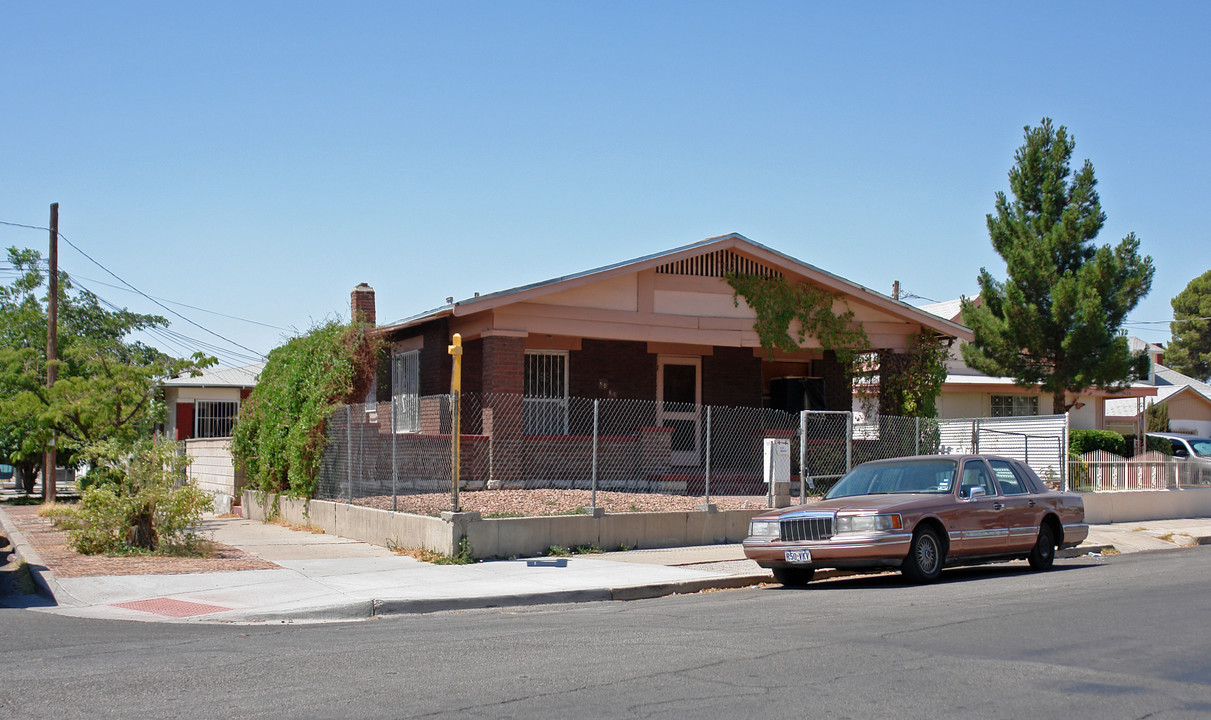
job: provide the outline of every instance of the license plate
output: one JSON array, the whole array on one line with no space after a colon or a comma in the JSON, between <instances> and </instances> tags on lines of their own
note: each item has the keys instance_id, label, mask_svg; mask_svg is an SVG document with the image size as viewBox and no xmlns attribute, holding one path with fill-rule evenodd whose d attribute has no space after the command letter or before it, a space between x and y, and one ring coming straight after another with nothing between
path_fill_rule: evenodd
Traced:
<instances>
[{"instance_id":1,"label":"license plate","mask_svg":"<svg viewBox=\"0 0 1211 720\"><path fill-rule=\"evenodd\" d=\"M812 560L810 551L805 549L788 549L784 551L784 558L786 562L793 563L810 563Z\"/></svg>"}]
</instances>

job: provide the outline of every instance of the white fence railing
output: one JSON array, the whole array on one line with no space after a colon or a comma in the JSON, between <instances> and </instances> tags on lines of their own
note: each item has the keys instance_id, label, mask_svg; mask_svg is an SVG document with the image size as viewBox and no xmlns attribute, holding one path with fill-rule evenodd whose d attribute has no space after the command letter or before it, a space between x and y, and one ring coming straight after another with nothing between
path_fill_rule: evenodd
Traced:
<instances>
[{"instance_id":1,"label":"white fence railing","mask_svg":"<svg viewBox=\"0 0 1211 720\"><path fill-rule=\"evenodd\" d=\"M1203 464L1152 452L1131 458L1124 458L1108 452L1096 451L1069 460L1069 473L1072 490L1101 492L1114 491L1166 490L1211 485L1211 464Z\"/></svg>"}]
</instances>

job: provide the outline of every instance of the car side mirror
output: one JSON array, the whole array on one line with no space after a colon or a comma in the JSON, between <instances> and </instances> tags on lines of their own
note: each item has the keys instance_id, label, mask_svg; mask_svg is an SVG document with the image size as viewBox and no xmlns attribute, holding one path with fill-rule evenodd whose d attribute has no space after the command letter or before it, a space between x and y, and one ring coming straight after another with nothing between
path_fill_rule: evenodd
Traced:
<instances>
[{"instance_id":1,"label":"car side mirror","mask_svg":"<svg viewBox=\"0 0 1211 720\"><path fill-rule=\"evenodd\" d=\"M969 489L968 499L973 500L987 495L986 487L981 486L975 486Z\"/></svg>"}]
</instances>

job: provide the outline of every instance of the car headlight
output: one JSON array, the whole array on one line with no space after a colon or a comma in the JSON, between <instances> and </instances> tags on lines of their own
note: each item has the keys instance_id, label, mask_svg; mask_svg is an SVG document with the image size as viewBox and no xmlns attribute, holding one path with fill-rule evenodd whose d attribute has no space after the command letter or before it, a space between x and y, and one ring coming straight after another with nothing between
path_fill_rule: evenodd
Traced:
<instances>
[{"instance_id":1,"label":"car headlight","mask_svg":"<svg viewBox=\"0 0 1211 720\"><path fill-rule=\"evenodd\" d=\"M750 536L760 536L775 537L779 536L779 525L778 521L755 521L750 521Z\"/></svg>"},{"instance_id":2,"label":"car headlight","mask_svg":"<svg viewBox=\"0 0 1211 720\"><path fill-rule=\"evenodd\" d=\"M895 530L902 529L902 520L900 514L879 514L877 515L866 515L838 516L836 520L835 533L858 532L871 532Z\"/></svg>"}]
</instances>

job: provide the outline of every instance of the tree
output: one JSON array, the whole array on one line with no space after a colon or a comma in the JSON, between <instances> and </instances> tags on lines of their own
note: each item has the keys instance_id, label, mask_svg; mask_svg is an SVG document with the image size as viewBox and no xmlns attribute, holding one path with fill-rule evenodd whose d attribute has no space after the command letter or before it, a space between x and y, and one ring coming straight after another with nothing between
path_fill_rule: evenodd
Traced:
<instances>
[{"instance_id":1,"label":"tree","mask_svg":"<svg viewBox=\"0 0 1211 720\"><path fill-rule=\"evenodd\" d=\"M47 320L40 255L35 251L9 248L8 260L18 275L9 286L0 286L0 427L0 454L32 476L53 434L58 455L66 466L86 462L94 466L116 460L141 438L149 437L163 410L155 398L160 380L211 365L216 361L199 353L186 360L174 358L142 343L125 339L133 332L167 325L166 318L103 307L101 300L88 291L74 288L69 277L61 272L59 288L58 376L53 389L46 389L46 348Z\"/></svg>"},{"instance_id":2,"label":"tree","mask_svg":"<svg viewBox=\"0 0 1211 720\"><path fill-rule=\"evenodd\" d=\"M1171 325L1171 341L1166 348L1165 364L1174 369L1203 381L1211 381L1211 269L1189 283L1171 302L1175 318Z\"/></svg>"},{"instance_id":3,"label":"tree","mask_svg":"<svg viewBox=\"0 0 1211 720\"><path fill-rule=\"evenodd\" d=\"M1063 125L1056 129L1046 117L1038 128L1025 127L1025 143L1017 150L1009 178L1012 201L1002 192L996 193L995 214L986 216L992 246L1006 262L1008 279L999 282L983 267L978 278L981 302L963 298L962 321L973 330L975 341L962 347L966 364L985 374L1013 377L1023 387L1039 386L1053 397L1053 413L1063 414L1071 407L1065 396L1092 387L1114 390L1148 374L1147 354L1133 354L1119 329L1126 316L1150 290L1154 271L1151 258L1139 256L1139 241L1132 232L1113 248L1092 243L1106 220L1095 187L1094 169L1088 159L1073 176L1069 164L1075 144Z\"/></svg>"}]
</instances>

